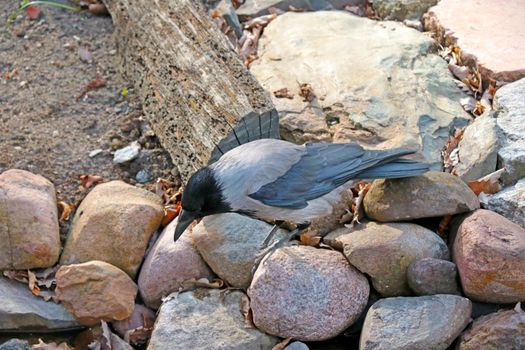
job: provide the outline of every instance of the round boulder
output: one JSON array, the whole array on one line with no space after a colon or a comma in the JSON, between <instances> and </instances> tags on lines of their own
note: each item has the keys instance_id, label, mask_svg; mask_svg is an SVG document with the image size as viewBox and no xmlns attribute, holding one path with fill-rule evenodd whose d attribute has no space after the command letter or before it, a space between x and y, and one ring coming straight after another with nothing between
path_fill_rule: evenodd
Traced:
<instances>
[{"instance_id":1,"label":"round boulder","mask_svg":"<svg viewBox=\"0 0 525 350\"><path fill-rule=\"evenodd\" d=\"M382 299L375 303L368 311L364 323L360 339L360 350L423 349L444 350L448 348L470 321L472 306L468 299L458 296L457 295L440 295L413 297L398 297Z\"/></svg>"},{"instance_id":2,"label":"round boulder","mask_svg":"<svg viewBox=\"0 0 525 350\"><path fill-rule=\"evenodd\" d=\"M428 257L442 259L449 259L448 248L440 237L433 232L421 226L409 223L390 223L382 224L374 222L368 222L358 229L337 238L344 250L344 254L350 263L362 272L370 276L374 287L382 296L412 295L407 279L407 268L412 261Z\"/></svg>"},{"instance_id":3,"label":"round boulder","mask_svg":"<svg viewBox=\"0 0 525 350\"><path fill-rule=\"evenodd\" d=\"M445 260L430 258L425 258L423 259L413 261L408 267L407 272L407 276L408 284L415 294L420 295L449 294L461 294L458 287L457 274L457 270L456 265L452 262Z\"/></svg>"},{"instance_id":4,"label":"round boulder","mask_svg":"<svg viewBox=\"0 0 525 350\"><path fill-rule=\"evenodd\" d=\"M0 270L41 268L53 266L58 259L60 251L60 242L55 189L52 183L43 177L24 170L12 169L0 174Z\"/></svg>"},{"instance_id":5,"label":"round boulder","mask_svg":"<svg viewBox=\"0 0 525 350\"><path fill-rule=\"evenodd\" d=\"M466 184L459 178L450 174L441 172L428 172L421 176L399 179L375 180L363 201L366 214L371 219L382 222L411 220L420 218L435 217L450 215L471 211L479 208L480 204L478 198Z\"/></svg>"},{"instance_id":6,"label":"round boulder","mask_svg":"<svg viewBox=\"0 0 525 350\"><path fill-rule=\"evenodd\" d=\"M458 350L476 350L480 349L487 350L516 349L523 349L525 346L525 313L521 308L517 307L513 310L501 311L480 317L474 321L470 329L463 333L459 342Z\"/></svg>"},{"instance_id":7,"label":"round boulder","mask_svg":"<svg viewBox=\"0 0 525 350\"><path fill-rule=\"evenodd\" d=\"M457 266L462 286L466 296L477 301L492 303L513 303L525 300L525 229L496 213L486 210L478 210L463 219L457 231L453 247L453 259Z\"/></svg>"},{"instance_id":8,"label":"round boulder","mask_svg":"<svg viewBox=\"0 0 525 350\"><path fill-rule=\"evenodd\" d=\"M354 323L363 311L366 305L369 293L368 281L361 273L351 266L341 253L307 246L293 246L279 249L265 258L258 268L248 291L255 325L265 332L284 338L290 337L301 341L317 341L327 339L335 336Z\"/></svg>"},{"instance_id":9,"label":"round boulder","mask_svg":"<svg viewBox=\"0 0 525 350\"><path fill-rule=\"evenodd\" d=\"M148 242L152 234L159 226L164 215L163 205L160 197L148 191L132 186L121 181L113 181L96 186L86 197L76 211L60 262L64 265L80 263L95 260L105 261L121 269L134 278L143 259Z\"/></svg>"},{"instance_id":10,"label":"round boulder","mask_svg":"<svg viewBox=\"0 0 525 350\"><path fill-rule=\"evenodd\" d=\"M193 243L191 236L191 230L186 230L178 240L174 242L173 236L177 220L176 218L165 228L151 250L149 252L143 264L139 275L138 284L140 294L146 305L157 310L162 302L162 298L170 294L175 291L186 290L194 287L192 282L202 278L212 279L214 275L202 258Z\"/></svg>"},{"instance_id":11,"label":"round boulder","mask_svg":"<svg viewBox=\"0 0 525 350\"><path fill-rule=\"evenodd\" d=\"M68 311L72 313L79 322L87 326L97 325L101 320L107 321L122 320L131 316L135 307L135 299L138 288L128 275L116 267L101 261L91 261L86 263L61 266L56 274L56 295Z\"/></svg>"}]
</instances>

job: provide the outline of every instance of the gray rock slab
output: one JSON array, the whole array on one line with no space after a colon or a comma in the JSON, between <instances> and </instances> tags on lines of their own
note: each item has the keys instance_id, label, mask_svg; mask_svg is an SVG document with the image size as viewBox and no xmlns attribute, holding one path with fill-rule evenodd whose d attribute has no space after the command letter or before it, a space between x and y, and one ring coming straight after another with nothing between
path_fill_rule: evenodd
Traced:
<instances>
[{"instance_id":1,"label":"gray rock slab","mask_svg":"<svg viewBox=\"0 0 525 350\"><path fill-rule=\"evenodd\" d=\"M384 148L403 146L421 150L434 169L441 169L441 151L453 129L460 126L465 126L471 118L462 108L459 101L464 96L458 90L444 60L433 53L434 42L424 34L395 22L377 22L340 11L322 11L305 13L286 13L278 17L267 26L259 43L259 59L252 63L251 71L269 93L284 88L294 95L292 99L271 97L280 114L281 136L290 141L300 143L311 140L340 142L357 141L366 147ZM308 100L299 95L299 84L310 84L316 98Z\"/></svg>"},{"instance_id":2,"label":"gray rock slab","mask_svg":"<svg viewBox=\"0 0 525 350\"><path fill-rule=\"evenodd\" d=\"M458 147L459 149L459 163L455 168L455 173L465 181L469 181L476 180L495 171L497 166L497 162L499 145L498 130L495 119L492 114L485 114L477 118L466 128Z\"/></svg>"},{"instance_id":3,"label":"gray rock slab","mask_svg":"<svg viewBox=\"0 0 525 350\"><path fill-rule=\"evenodd\" d=\"M12 339L6 342L5 342L0 345L0 350L31 350L31 346L27 340L16 339Z\"/></svg>"},{"instance_id":4,"label":"gray rock slab","mask_svg":"<svg viewBox=\"0 0 525 350\"><path fill-rule=\"evenodd\" d=\"M458 296L441 294L431 296L386 298L375 303L368 311L360 338L360 350L390 350L394 349L415 350L444 350L448 348L470 321L472 305L468 299Z\"/></svg>"},{"instance_id":5,"label":"gray rock slab","mask_svg":"<svg viewBox=\"0 0 525 350\"><path fill-rule=\"evenodd\" d=\"M198 289L191 292L175 293L169 296L161 306L147 350L150 350L248 350L271 350L273 346L279 342L278 338L270 336L254 328L247 327L241 308L242 299L247 298L241 291L233 291L210 289Z\"/></svg>"},{"instance_id":6,"label":"gray rock slab","mask_svg":"<svg viewBox=\"0 0 525 350\"><path fill-rule=\"evenodd\" d=\"M344 249L344 254L352 265L362 272L370 276L374 287L382 296L412 295L407 280L407 268L412 261L429 257L441 259L449 259L448 249L442 239L435 233L421 226L409 223L391 223L381 224L374 222L370 222L356 230L352 230L348 233L338 238Z\"/></svg>"},{"instance_id":7,"label":"gray rock slab","mask_svg":"<svg viewBox=\"0 0 525 350\"><path fill-rule=\"evenodd\" d=\"M496 111L497 119L497 125L501 131L500 136L500 143L501 147L498 152L499 168L504 167L507 171L502 175L502 179L505 184L512 184L525 176L525 78L521 79L502 87L496 92L494 99L493 106Z\"/></svg>"},{"instance_id":8,"label":"gray rock slab","mask_svg":"<svg viewBox=\"0 0 525 350\"><path fill-rule=\"evenodd\" d=\"M423 258L423 259L412 261L408 267L407 273L408 286L418 295L453 294L460 295L456 265L452 262L444 260L431 258Z\"/></svg>"},{"instance_id":9,"label":"gray rock slab","mask_svg":"<svg viewBox=\"0 0 525 350\"><path fill-rule=\"evenodd\" d=\"M503 190L489 197L486 208L496 212L517 224L525 228L525 178L523 178L514 185Z\"/></svg>"},{"instance_id":10,"label":"gray rock slab","mask_svg":"<svg viewBox=\"0 0 525 350\"><path fill-rule=\"evenodd\" d=\"M26 285L21 283L9 280L4 278L0 278L0 294L2 298L0 305L0 332L51 332L83 328L75 319L61 304L57 304L51 301L47 302L40 298L33 295Z\"/></svg>"},{"instance_id":11,"label":"gray rock slab","mask_svg":"<svg viewBox=\"0 0 525 350\"><path fill-rule=\"evenodd\" d=\"M471 328L462 335L458 346L458 350L476 350L480 349L487 350L514 349L525 349L525 312L520 308L517 307L512 310L502 311L483 316L475 320Z\"/></svg>"},{"instance_id":12,"label":"gray rock slab","mask_svg":"<svg viewBox=\"0 0 525 350\"><path fill-rule=\"evenodd\" d=\"M268 223L235 213L227 213L205 217L192 231L193 242L205 261L215 273L233 287L247 289L252 279L251 271L258 253L260 253L262 244L273 226ZM282 238L286 234L285 230L279 229L273 239Z\"/></svg>"},{"instance_id":13,"label":"gray rock slab","mask_svg":"<svg viewBox=\"0 0 525 350\"><path fill-rule=\"evenodd\" d=\"M400 179L380 180L375 180L363 201L366 214L371 219L383 222L394 221L402 221L423 218L457 214L474 210L480 207L479 199L469 187L459 178L448 173L440 172L428 172L420 176Z\"/></svg>"}]
</instances>

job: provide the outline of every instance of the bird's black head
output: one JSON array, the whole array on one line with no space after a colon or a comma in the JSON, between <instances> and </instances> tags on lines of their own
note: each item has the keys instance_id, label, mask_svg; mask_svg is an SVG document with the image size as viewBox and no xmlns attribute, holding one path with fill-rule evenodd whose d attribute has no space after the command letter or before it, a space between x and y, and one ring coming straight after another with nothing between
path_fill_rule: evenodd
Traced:
<instances>
[{"instance_id":1,"label":"bird's black head","mask_svg":"<svg viewBox=\"0 0 525 350\"><path fill-rule=\"evenodd\" d=\"M213 170L208 167L204 167L192 175L189 179L182 195L182 209L179 215L177 226L175 230L174 240L177 240L184 231L191 223L195 219L201 218L209 215L228 212L232 209L224 198L220 186L213 173Z\"/></svg>"}]
</instances>

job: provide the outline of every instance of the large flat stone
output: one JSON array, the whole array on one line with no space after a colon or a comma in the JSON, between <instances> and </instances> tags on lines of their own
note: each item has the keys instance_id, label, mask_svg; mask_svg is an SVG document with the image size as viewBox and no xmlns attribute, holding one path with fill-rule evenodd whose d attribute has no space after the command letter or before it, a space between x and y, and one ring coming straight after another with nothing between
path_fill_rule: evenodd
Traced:
<instances>
[{"instance_id":1,"label":"large flat stone","mask_svg":"<svg viewBox=\"0 0 525 350\"><path fill-rule=\"evenodd\" d=\"M458 296L441 294L431 296L386 298L375 303L368 311L360 338L360 350L389 350L398 349L415 350L422 349L444 350L448 348L470 321L472 305L468 299Z\"/></svg>"},{"instance_id":2,"label":"large flat stone","mask_svg":"<svg viewBox=\"0 0 525 350\"><path fill-rule=\"evenodd\" d=\"M21 283L9 280L4 278L0 278L0 294L1 298L0 307L0 332L43 332L51 332L82 328L82 327L69 312L65 309L63 305L52 302L47 302L40 298L33 295L26 285Z\"/></svg>"},{"instance_id":3,"label":"large flat stone","mask_svg":"<svg viewBox=\"0 0 525 350\"><path fill-rule=\"evenodd\" d=\"M425 27L441 37L446 44L454 44L460 47L463 55L466 60L477 64L482 74L498 80L513 81L525 76L525 30L523 14L525 10L525 3L521 0L509 0L500 4L490 0L441 0L436 6L431 8L424 18Z\"/></svg>"},{"instance_id":4,"label":"large flat stone","mask_svg":"<svg viewBox=\"0 0 525 350\"><path fill-rule=\"evenodd\" d=\"M525 178L523 178L514 185L515 186L508 187L502 191L497 193L490 197L486 206L487 209L497 212L513 222L525 228Z\"/></svg>"},{"instance_id":5,"label":"large flat stone","mask_svg":"<svg viewBox=\"0 0 525 350\"><path fill-rule=\"evenodd\" d=\"M210 289L198 289L192 292L176 293L169 296L161 306L147 350L192 350L271 350L278 341L278 338L270 336L254 328L248 327L241 311L241 302L249 300L241 291L234 291Z\"/></svg>"},{"instance_id":6,"label":"large flat stone","mask_svg":"<svg viewBox=\"0 0 525 350\"><path fill-rule=\"evenodd\" d=\"M525 176L525 78L502 87L495 94L493 106L496 111L498 128L500 129L499 142L501 147L498 152L498 162L500 167L505 167L506 171L501 177L505 184L512 184Z\"/></svg>"},{"instance_id":7,"label":"large flat stone","mask_svg":"<svg viewBox=\"0 0 525 350\"><path fill-rule=\"evenodd\" d=\"M287 13L278 17L266 27L259 46L259 59L252 63L251 71L266 89L271 92L284 88L294 95L293 99L271 97L281 117L281 134L283 138L298 143L310 140L321 140L338 142L358 141L365 146L381 148L400 146L422 149L422 153L435 169L441 169L441 151L454 127L466 125L470 118L459 103L462 93L458 91L445 62L438 56L432 53L434 42L422 33L395 22L378 22L337 11L322 11L307 13ZM308 83L317 97L310 102L304 102L298 91L301 83Z\"/></svg>"}]
</instances>

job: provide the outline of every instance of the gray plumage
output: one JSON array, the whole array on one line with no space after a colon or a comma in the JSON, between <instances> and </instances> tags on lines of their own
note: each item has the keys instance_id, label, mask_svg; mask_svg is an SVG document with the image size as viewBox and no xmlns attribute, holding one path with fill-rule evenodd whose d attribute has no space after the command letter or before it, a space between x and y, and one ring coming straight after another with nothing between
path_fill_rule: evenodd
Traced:
<instances>
[{"instance_id":1,"label":"gray plumage","mask_svg":"<svg viewBox=\"0 0 525 350\"><path fill-rule=\"evenodd\" d=\"M223 155L217 162L200 170L190 178L183 194L182 205L186 215L186 220L226 211L245 213L267 221L282 220L298 223L307 223L314 218L331 213L333 204L340 199L341 192L349 188L354 179L397 178L419 175L429 170L427 164L399 157L415 152L404 148L385 150L366 150L354 143L340 144L317 143L301 145L296 145L285 141L272 139L262 139L243 144Z\"/></svg>"}]
</instances>

